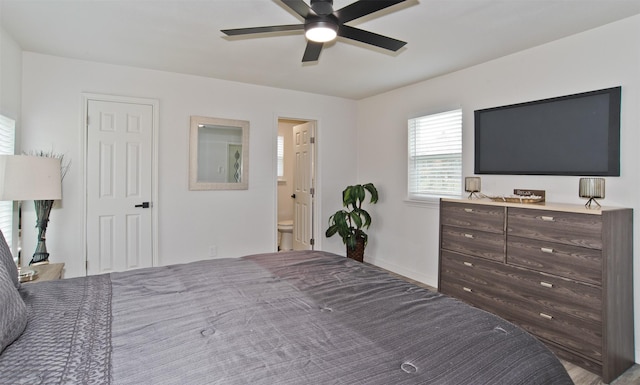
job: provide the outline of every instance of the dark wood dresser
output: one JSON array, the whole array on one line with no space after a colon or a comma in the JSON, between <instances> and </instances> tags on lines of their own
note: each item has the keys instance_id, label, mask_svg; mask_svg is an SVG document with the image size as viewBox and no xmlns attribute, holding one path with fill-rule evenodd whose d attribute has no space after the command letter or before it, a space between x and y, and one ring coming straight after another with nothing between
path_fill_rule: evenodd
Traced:
<instances>
[{"instance_id":1,"label":"dark wood dresser","mask_svg":"<svg viewBox=\"0 0 640 385\"><path fill-rule=\"evenodd\" d=\"M489 200L464 200L442 199L440 205L440 240L439 291L496 314L522 327L546 343L559 357L599 374L607 384L617 377L634 363L633 285L632 267L633 247L633 210L624 208L587 209L579 205L528 204L494 202Z\"/></svg>"}]
</instances>

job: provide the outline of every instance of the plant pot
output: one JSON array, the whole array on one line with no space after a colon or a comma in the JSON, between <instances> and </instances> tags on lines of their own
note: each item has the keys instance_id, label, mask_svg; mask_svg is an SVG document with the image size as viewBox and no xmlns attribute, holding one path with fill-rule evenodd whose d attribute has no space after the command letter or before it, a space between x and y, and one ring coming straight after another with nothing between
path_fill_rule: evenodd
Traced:
<instances>
[{"instance_id":1,"label":"plant pot","mask_svg":"<svg viewBox=\"0 0 640 385\"><path fill-rule=\"evenodd\" d=\"M359 262L363 262L364 253L365 247L365 239L360 237L356 239L356 245L354 249L351 249L351 248L347 246L347 257L355 260Z\"/></svg>"}]
</instances>

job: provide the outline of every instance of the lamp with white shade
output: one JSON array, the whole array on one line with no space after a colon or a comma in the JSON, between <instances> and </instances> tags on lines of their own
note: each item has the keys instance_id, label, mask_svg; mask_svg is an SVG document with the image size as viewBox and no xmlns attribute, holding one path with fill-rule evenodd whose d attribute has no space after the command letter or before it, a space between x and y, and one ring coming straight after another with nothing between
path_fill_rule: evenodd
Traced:
<instances>
[{"instance_id":1,"label":"lamp with white shade","mask_svg":"<svg viewBox=\"0 0 640 385\"><path fill-rule=\"evenodd\" d=\"M481 185L481 178L479 177L465 177L465 191L470 193L468 197L468 199L476 198L480 198L479 193L480 193Z\"/></svg>"},{"instance_id":2,"label":"lamp with white shade","mask_svg":"<svg viewBox=\"0 0 640 385\"><path fill-rule=\"evenodd\" d=\"M587 204L586 202L584 207L591 208L591 203L595 203L599 209L601 206L595 198L602 199L605 197L605 178L579 178L579 196L583 198L588 198Z\"/></svg>"},{"instance_id":3,"label":"lamp with white shade","mask_svg":"<svg viewBox=\"0 0 640 385\"><path fill-rule=\"evenodd\" d=\"M49 255L46 248L45 235L51 209L54 201L62 198L62 188L61 159L56 157L17 155L0 155L0 200L9 201L15 201L34 200L37 215L38 241L35 252L30 264L47 263Z\"/></svg>"}]
</instances>

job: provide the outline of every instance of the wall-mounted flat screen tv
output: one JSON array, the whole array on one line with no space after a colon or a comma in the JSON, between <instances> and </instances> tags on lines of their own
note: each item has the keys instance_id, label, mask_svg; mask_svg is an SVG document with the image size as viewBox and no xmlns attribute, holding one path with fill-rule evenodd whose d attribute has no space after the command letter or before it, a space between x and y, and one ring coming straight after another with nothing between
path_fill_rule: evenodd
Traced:
<instances>
[{"instance_id":1,"label":"wall-mounted flat screen tv","mask_svg":"<svg viewBox=\"0 0 640 385\"><path fill-rule=\"evenodd\" d=\"M530 175L618 176L620 175L620 111L621 87L606 89L512 105L484 109L475 111L475 174Z\"/></svg>"}]
</instances>

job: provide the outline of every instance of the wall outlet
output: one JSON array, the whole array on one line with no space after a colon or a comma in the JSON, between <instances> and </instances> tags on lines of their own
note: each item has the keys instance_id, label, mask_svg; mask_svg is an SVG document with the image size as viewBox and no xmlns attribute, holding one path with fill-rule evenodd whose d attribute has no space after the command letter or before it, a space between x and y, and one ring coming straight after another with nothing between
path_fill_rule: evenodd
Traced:
<instances>
[{"instance_id":1,"label":"wall outlet","mask_svg":"<svg viewBox=\"0 0 640 385\"><path fill-rule=\"evenodd\" d=\"M217 246L215 245L211 245L209 248L209 257L217 257Z\"/></svg>"}]
</instances>

